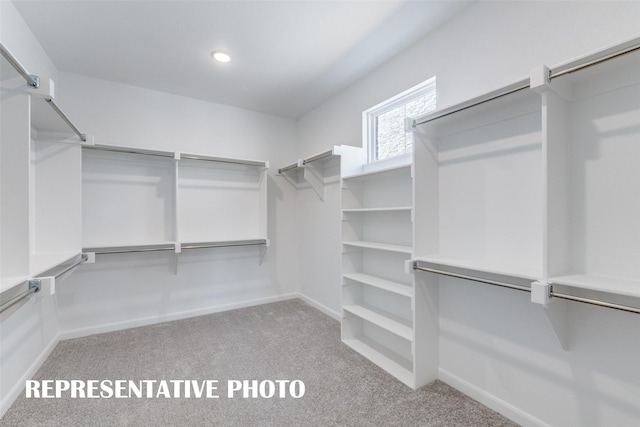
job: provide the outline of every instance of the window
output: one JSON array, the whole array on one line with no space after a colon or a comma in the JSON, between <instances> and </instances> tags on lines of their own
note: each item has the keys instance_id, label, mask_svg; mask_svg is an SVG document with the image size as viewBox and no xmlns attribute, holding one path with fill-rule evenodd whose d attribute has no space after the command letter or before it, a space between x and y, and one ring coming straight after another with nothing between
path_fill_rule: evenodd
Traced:
<instances>
[{"instance_id":1,"label":"window","mask_svg":"<svg viewBox=\"0 0 640 427\"><path fill-rule=\"evenodd\" d=\"M405 131L404 124L405 118L419 116L435 109L436 103L435 76L434 77L368 110L363 113L364 137L369 150L369 162L374 162L408 154L412 152L413 144L413 133Z\"/></svg>"}]
</instances>

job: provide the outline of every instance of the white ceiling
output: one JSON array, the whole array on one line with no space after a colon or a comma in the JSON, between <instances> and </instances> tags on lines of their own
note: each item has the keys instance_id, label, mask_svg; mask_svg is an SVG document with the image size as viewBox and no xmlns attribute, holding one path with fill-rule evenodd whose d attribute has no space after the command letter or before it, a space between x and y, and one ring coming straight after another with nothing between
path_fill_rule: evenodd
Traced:
<instances>
[{"instance_id":1,"label":"white ceiling","mask_svg":"<svg viewBox=\"0 0 640 427\"><path fill-rule=\"evenodd\" d=\"M470 3L459 1L129 1L47 1L15 0L16 7L59 70L75 73L286 117L298 118L415 42ZM216 63L208 56L212 50L225 50L232 56L232 62L225 64Z\"/></svg>"}]
</instances>

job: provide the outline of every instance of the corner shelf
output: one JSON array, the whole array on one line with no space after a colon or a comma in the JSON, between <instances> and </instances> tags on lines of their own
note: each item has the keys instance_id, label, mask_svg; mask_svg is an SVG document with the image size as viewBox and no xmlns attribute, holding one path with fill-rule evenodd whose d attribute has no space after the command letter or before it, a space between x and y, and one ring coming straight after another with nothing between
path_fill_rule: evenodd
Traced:
<instances>
[{"instance_id":1,"label":"corner shelf","mask_svg":"<svg viewBox=\"0 0 640 427\"><path fill-rule=\"evenodd\" d=\"M335 145L332 149L303 159L300 159L296 162L278 169L278 175L285 177L290 182L297 187L299 172L302 171L302 177L304 181L308 183L321 200L324 200L324 193L325 169L327 163L340 157L342 152L347 148Z\"/></svg>"}]
</instances>

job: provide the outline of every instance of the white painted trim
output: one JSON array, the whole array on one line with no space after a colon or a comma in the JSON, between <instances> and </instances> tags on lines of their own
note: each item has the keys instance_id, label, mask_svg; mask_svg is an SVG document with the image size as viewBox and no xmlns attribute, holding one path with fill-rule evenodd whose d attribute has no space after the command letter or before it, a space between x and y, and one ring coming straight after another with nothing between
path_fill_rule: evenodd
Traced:
<instances>
[{"instance_id":1,"label":"white painted trim","mask_svg":"<svg viewBox=\"0 0 640 427\"><path fill-rule=\"evenodd\" d=\"M326 306L307 296L299 292L298 298L309 305L317 309L323 313L329 316L338 321L342 321L342 315Z\"/></svg>"},{"instance_id":2,"label":"white painted trim","mask_svg":"<svg viewBox=\"0 0 640 427\"><path fill-rule=\"evenodd\" d=\"M515 422L525 427L550 427L549 425L529 414L501 399L449 372L439 367L438 376L440 380L490 408L496 411Z\"/></svg>"},{"instance_id":3,"label":"white painted trim","mask_svg":"<svg viewBox=\"0 0 640 427\"><path fill-rule=\"evenodd\" d=\"M25 386L25 382L33 377L44 363L60 340L57 334L44 349L16 384L15 383L9 393L4 397L0 403L0 418L2 418L22 392Z\"/></svg>"},{"instance_id":4,"label":"white painted trim","mask_svg":"<svg viewBox=\"0 0 640 427\"><path fill-rule=\"evenodd\" d=\"M241 302L203 308L167 314L166 315L141 318L78 329L63 331L58 334L59 341L75 338L127 329L170 321L184 319L232 310L299 298L296 292L287 294L250 300Z\"/></svg>"}]
</instances>

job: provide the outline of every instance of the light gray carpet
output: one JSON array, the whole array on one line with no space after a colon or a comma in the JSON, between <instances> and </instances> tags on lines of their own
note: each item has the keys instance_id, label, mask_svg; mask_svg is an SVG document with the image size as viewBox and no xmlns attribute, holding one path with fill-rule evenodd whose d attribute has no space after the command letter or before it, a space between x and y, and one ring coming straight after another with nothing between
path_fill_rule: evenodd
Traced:
<instances>
[{"instance_id":1,"label":"light gray carpet","mask_svg":"<svg viewBox=\"0 0 640 427\"><path fill-rule=\"evenodd\" d=\"M195 380L216 379L220 381L219 399L27 399L22 395L0 421L2 426L199 426L204 425L243 426L515 426L504 417L439 381L417 391L413 391L340 342L340 324L299 300L287 301L60 342L34 379L133 379L191 379ZM300 399L230 399L225 396L227 379L301 379L306 384L306 395Z\"/></svg>"}]
</instances>

